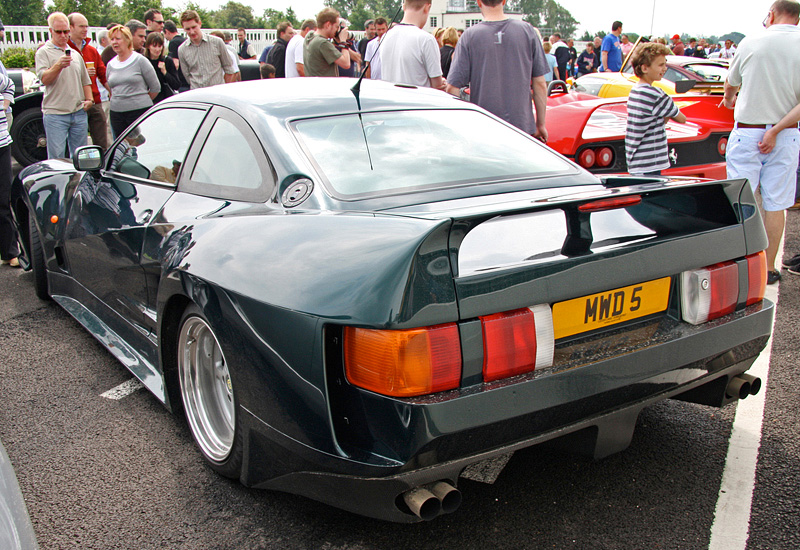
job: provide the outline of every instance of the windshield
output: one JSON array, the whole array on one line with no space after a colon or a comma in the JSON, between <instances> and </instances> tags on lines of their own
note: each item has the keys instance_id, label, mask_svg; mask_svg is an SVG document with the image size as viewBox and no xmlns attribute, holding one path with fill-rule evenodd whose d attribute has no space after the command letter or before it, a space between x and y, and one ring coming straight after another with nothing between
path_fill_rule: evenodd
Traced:
<instances>
[{"instance_id":1,"label":"windshield","mask_svg":"<svg viewBox=\"0 0 800 550\"><path fill-rule=\"evenodd\" d=\"M727 76L728 68L714 64L706 64L698 63L684 65L684 69L698 75L698 80L707 81L713 81L724 82Z\"/></svg>"},{"instance_id":2,"label":"windshield","mask_svg":"<svg viewBox=\"0 0 800 550\"><path fill-rule=\"evenodd\" d=\"M480 112L469 110L421 110L363 114L363 127L357 114L328 117L299 121L294 124L302 143L326 179L334 194L347 198L412 192L474 183L533 177L575 170L572 165L538 142Z\"/></svg>"}]
</instances>

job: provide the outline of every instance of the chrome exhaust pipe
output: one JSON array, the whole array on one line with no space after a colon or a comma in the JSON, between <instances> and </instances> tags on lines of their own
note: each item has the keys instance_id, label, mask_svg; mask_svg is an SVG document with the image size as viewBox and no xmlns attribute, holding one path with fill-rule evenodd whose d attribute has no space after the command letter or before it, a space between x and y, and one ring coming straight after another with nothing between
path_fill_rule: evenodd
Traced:
<instances>
[{"instance_id":1,"label":"chrome exhaust pipe","mask_svg":"<svg viewBox=\"0 0 800 550\"><path fill-rule=\"evenodd\" d=\"M428 488L433 495L440 500L441 508L441 513L446 514L456 511L459 507L462 501L462 495L458 489L446 481L439 481L429 486Z\"/></svg>"},{"instance_id":2,"label":"chrome exhaust pipe","mask_svg":"<svg viewBox=\"0 0 800 550\"><path fill-rule=\"evenodd\" d=\"M435 495L425 488L418 487L403 493L403 499L408 507L416 516L425 521L429 521L435 518L441 513L442 507L440 500Z\"/></svg>"},{"instance_id":3,"label":"chrome exhaust pipe","mask_svg":"<svg viewBox=\"0 0 800 550\"><path fill-rule=\"evenodd\" d=\"M741 376L736 376L730 380L726 389L726 396L730 398L737 398L741 400L744 399L751 394L751 383Z\"/></svg>"},{"instance_id":4,"label":"chrome exhaust pipe","mask_svg":"<svg viewBox=\"0 0 800 550\"><path fill-rule=\"evenodd\" d=\"M754 395L758 394L761 388L761 379L757 377L744 373L738 376L746 381L750 384L750 388L749 395Z\"/></svg>"}]
</instances>

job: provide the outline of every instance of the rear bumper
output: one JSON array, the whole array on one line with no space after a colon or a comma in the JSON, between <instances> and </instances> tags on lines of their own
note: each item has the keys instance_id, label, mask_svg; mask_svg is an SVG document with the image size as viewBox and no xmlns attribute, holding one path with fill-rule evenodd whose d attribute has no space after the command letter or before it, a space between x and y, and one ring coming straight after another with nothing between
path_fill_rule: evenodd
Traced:
<instances>
[{"instance_id":1,"label":"rear bumper","mask_svg":"<svg viewBox=\"0 0 800 550\"><path fill-rule=\"evenodd\" d=\"M675 168L671 168L663 171L661 175L673 177L692 177L719 180L723 180L727 179L727 171L725 162Z\"/></svg>"},{"instance_id":2,"label":"rear bumper","mask_svg":"<svg viewBox=\"0 0 800 550\"><path fill-rule=\"evenodd\" d=\"M300 494L363 515L398 522L420 521L404 509L400 495L411 488L444 479L455 485L462 470L471 464L560 437L559 445L600 458L628 447L640 411L647 406L704 387L717 394L717 405L733 401L723 395L729 379L747 370L765 345L770 333L774 307L767 301L699 327L678 323L666 328L662 322L641 325L641 345L628 329L615 337L629 340L625 346L604 350L584 341L560 347L561 356L552 372L539 372L491 386L483 384L422 400L395 400L358 390L347 397L359 399L362 417L351 414L346 429L339 423L336 433L341 455L326 454L285 437L254 416L249 416L243 482L248 485ZM594 342L609 343L607 336Z\"/></svg>"}]
</instances>

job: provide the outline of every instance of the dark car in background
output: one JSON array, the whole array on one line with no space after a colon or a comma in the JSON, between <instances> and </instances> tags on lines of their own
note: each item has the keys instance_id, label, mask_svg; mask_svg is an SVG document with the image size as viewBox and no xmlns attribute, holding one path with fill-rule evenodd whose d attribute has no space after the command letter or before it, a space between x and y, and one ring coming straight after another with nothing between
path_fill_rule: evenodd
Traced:
<instances>
[{"instance_id":1,"label":"dark car in background","mask_svg":"<svg viewBox=\"0 0 800 550\"><path fill-rule=\"evenodd\" d=\"M23 76L23 69L7 69L8 74L15 85L15 100L12 106L13 120L10 133L13 140L12 147L12 154L17 162L23 167L47 159L46 138L44 128L41 108L43 93L39 88L38 79L26 91Z\"/></svg>"},{"instance_id":2,"label":"dark car in background","mask_svg":"<svg viewBox=\"0 0 800 550\"><path fill-rule=\"evenodd\" d=\"M480 108L438 91L381 82L307 78L238 83L189 92L164 100L146 113L103 155L98 147L81 148L72 163L52 159L24 169L12 184L12 207L37 295L59 303L173 411L183 410L198 448L209 467L248 486L298 493L357 513L397 522L428 520L459 507L459 474L470 465L548 440L598 458L628 447L641 409L670 397L719 407L758 391L759 380L745 374L769 338L774 306L764 298L766 237L755 200L745 180L597 177Z\"/></svg>"}]
</instances>

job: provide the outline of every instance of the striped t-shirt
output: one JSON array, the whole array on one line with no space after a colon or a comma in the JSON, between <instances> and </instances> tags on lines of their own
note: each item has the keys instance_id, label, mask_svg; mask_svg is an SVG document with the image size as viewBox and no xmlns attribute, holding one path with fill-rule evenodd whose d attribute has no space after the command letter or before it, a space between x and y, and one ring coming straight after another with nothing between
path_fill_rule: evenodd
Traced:
<instances>
[{"instance_id":1,"label":"striped t-shirt","mask_svg":"<svg viewBox=\"0 0 800 550\"><path fill-rule=\"evenodd\" d=\"M661 89L640 82L632 89L627 102L627 123L625 143L627 165L629 174L643 174L666 169L670 167L664 117L674 117L679 114L679 110L669 96Z\"/></svg>"},{"instance_id":2,"label":"striped t-shirt","mask_svg":"<svg viewBox=\"0 0 800 550\"><path fill-rule=\"evenodd\" d=\"M8 100L13 103L14 100L15 86L11 78L0 72L0 101ZM5 147L11 144L12 140L9 133L7 114L0 102L0 148Z\"/></svg>"}]
</instances>

